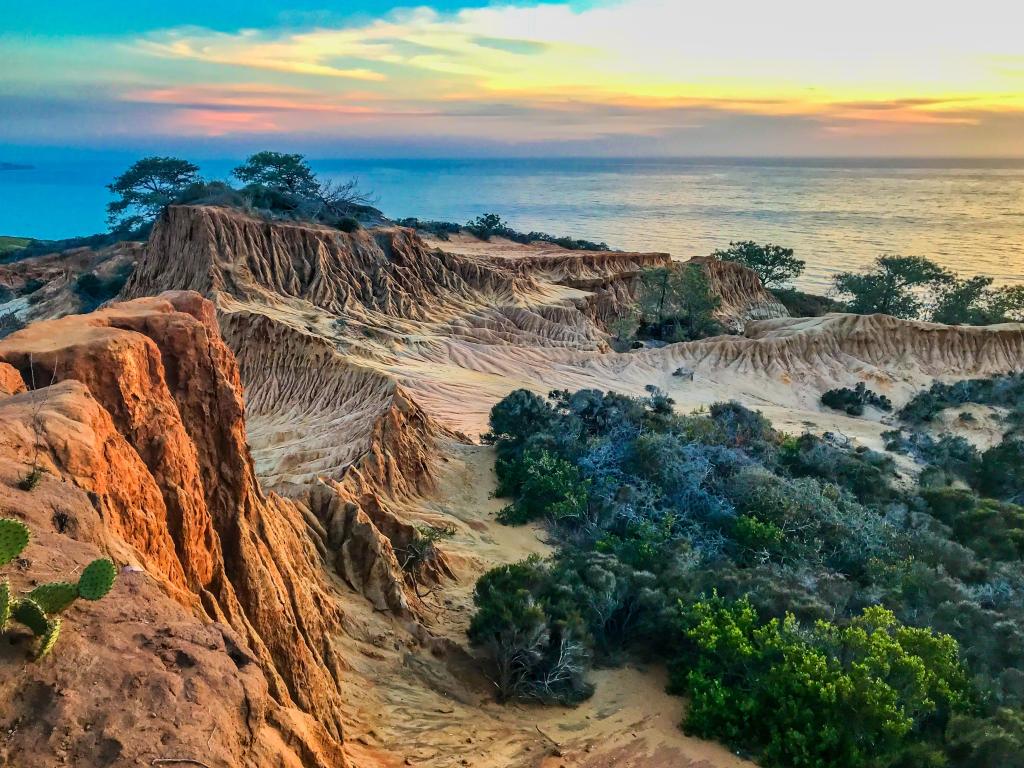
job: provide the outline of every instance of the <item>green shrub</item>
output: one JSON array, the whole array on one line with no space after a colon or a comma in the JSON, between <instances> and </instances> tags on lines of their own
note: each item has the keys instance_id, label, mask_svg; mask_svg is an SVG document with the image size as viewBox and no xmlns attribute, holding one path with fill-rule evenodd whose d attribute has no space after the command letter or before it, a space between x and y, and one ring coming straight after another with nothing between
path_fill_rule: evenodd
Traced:
<instances>
[{"instance_id":1,"label":"green shrub","mask_svg":"<svg viewBox=\"0 0 1024 768\"><path fill-rule=\"evenodd\" d=\"M475 611L468 633L472 645L486 651L492 668L493 680L500 700L519 698L565 703L575 703L588 697L593 690L585 680L588 654L583 639L585 632L580 619L561 610L557 594L552 594L552 580L549 566L535 557L522 562L493 569L479 579L474 590Z\"/></svg>"},{"instance_id":2,"label":"green shrub","mask_svg":"<svg viewBox=\"0 0 1024 768\"><path fill-rule=\"evenodd\" d=\"M893 407L889 398L866 388L864 382L858 382L853 389L847 388L839 388L826 391L821 397L821 403L826 406L835 410L840 410L854 416L863 415L865 406L872 406L886 412L891 412Z\"/></svg>"},{"instance_id":3,"label":"green shrub","mask_svg":"<svg viewBox=\"0 0 1024 768\"><path fill-rule=\"evenodd\" d=\"M729 745L756 753L764 765L791 768L852 768L900 764L910 746L918 754L922 742L935 744L933 751L941 755L941 734L951 714L971 711L968 677L959 660L957 643L950 637L902 625L890 611L870 607L844 627L820 620L813 628L802 628L792 615L762 623L748 600L730 603L714 596L685 608L680 619L681 631L693 648L674 664L671 686L690 697L684 728L693 735L724 740Z\"/></svg>"},{"instance_id":4,"label":"green shrub","mask_svg":"<svg viewBox=\"0 0 1024 768\"><path fill-rule=\"evenodd\" d=\"M818 317L835 312L843 312L845 308L844 304L827 297L803 292L790 288L775 288L771 292L793 317Z\"/></svg>"}]
</instances>

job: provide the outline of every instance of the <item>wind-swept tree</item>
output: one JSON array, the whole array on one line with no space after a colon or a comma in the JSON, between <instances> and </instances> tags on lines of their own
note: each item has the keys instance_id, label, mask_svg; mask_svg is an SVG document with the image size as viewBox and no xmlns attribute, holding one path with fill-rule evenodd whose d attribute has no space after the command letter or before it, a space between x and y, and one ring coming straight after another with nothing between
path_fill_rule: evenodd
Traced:
<instances>
[{"instance_id":1,"label":"wind-swept tree","mask_svg":"<svg viewBox=\"0 0 1024 768\"><path fill-rule=\"evenodd\" d=\"M848 311L860 314L882 313L901 318L919 319L925 306L928 292L933 292L953 282L955 278L953 274L924 257L885 255L878 258L870 271L863 273L840 273L834 279L834 285L837 292L851 297L847 305Z\"/></svg>"},{"instance_id":2,"label":"wind-swept tree","mask_svg":"<svg viewBox=\"0 0 1024 768\"><path fill-rule=\"evenodd\" d=\"M151 156L139 160L106 187L118 198L107 205L108 223L113 232L130 232L150 223L186 189L200 180L198 175L199 167L180 158Z\"/></svg>"},{"instance_id":3,"label":"wind-swept tree","mask_svg":"<svg viewBox=\"0 0 1024 768\"><path fill-rule=\"evenodd\" d=\"M766 288L779 288L801 274L805 267L805 261L795 258L793 249L770 244L760 245L752 241L730 242L728 249L714 251L712 257L741 264L755 271Z\"/></svg>"},{"instance_id":4,"label":"wind-swept tree","mask_svg":"<svg viewBox=\"0 0 1024 768\"><path fill-rule=\"evenodd\" d=\"M299 154L289 154L270 151L261 151L250 156L245 162L234 169L232 174L245 184L255 184L302 198L316 198L319 188L315 175L303 156Z\"/></svg>"}]
</instances>

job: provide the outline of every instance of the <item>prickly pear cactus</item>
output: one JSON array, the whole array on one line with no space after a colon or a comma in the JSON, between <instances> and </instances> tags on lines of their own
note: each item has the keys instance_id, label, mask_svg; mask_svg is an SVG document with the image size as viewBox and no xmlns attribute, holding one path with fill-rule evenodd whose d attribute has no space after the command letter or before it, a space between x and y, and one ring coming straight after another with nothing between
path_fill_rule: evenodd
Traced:
<instances>
[{"instance_id":1,"label":"prickly pear cactus","mask_svg":"<svg viewBox=\"0 0 1024 768\"><path fill-rule=\"evenodd\" d=\"M98 559L89 564L82 573L79 579L77 587L78 595L87 600L99 600L109 592L113 585L116 575L116 568L113 562L108 559Z\"/></svg>"},{"instance_id":2,"label":"prickly pear cactus","mask_svg":"<svg viewBox=\"0 0 1024 768\"><path fill-rule=\"evenodd\" d=\"M99 600L111 591L117 572L114 563L108 559L98 559L89 564L83 571L77 583L56 582L39 585L22 599L15 597L8 579L0 580L0 633L12 621L23 625L39 638L35 654L37 660L44 658L51 652L58 639L62 625L61 619L53 615L63 611L79 598L90 600ZM30 536L29 529L21 521L0 517L0 566L6 565L19 556L28 543Z\"/></svg>"},{"instance_id":3,"label":"prickly pear cactus","mask_svg":"<svg viewBox=\"0 0 1024 768\"><path fill-rule=\"evenodd\" d=\"M76 585L65 582L57 582L40 585L29 593L28 597L34 601L48 614L60 613L73 603L79 596L79 591Z\"/></svg>"},{"instance_id":4,"label":"prickly pear cactus","mask_svg":"<svg viewBox=\"0 0 1024 768\"><path fill-rule=\"evenodd\" d=\"M23 551L29 540L29 530L25 524L17 520L6 518L0 518L0 566L6 565L15 559Z\"/></svg>"},{"instance_id":5,"label":"prickly pear cactus","mask_svg":"<svg viewBox=\"0 0 1024 768\"><path fill-rule=\"evenodd\" d=\"M41 607L35 601L26 598L17 601L14 606L12 613L12 618L27 627L37 636L42 636L46 634L49 626L49 622Z\"/></svg>"},{"instance_id":6,"label":"prickly pear cactus","mask_svg":"<svg viewBox=\"0 0 1024 768\"><path fill-rule=\"evenodd\" d=\"M49 654L55 645L59 635L62 624L61 618L54 618L49 621L46 632L42 636L35 656L36 660L40 660Z\"/></svg>"},{"instance_id":7,"label":"prickly pear cactus","mask_svg":"<svg viewBox=\"0 0 1024 768\"><path fill-rule=\"evenodd\" d=\"M11 594L9 580L0 581L0 633L4 630L11 616Z\"/></svg>"}]
</instances>

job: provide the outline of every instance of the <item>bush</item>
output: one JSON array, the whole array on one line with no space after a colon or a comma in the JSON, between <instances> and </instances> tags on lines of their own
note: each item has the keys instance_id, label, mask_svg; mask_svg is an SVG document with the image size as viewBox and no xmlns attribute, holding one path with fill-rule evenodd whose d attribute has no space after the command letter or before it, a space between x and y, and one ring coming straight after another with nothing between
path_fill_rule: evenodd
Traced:
<instances>
[{"instance_id":1,"label":"bush","mask_svg":"<svg viewBox=\"0 0 1024 768\"><path fill-rule=\"evenodd\" d=\"M472 646L481 648L487 653L493 669L493 679L500 701L514 698L533 699L570 704L586 699L593 691L585 679L588 655L582 639L584 631L579 618L563 613L552 595L552 580L549 566L538 559L534 558L522 562L493 569L479 579L474 590L475 612L468 632Z\"/></svg>"},{"instance_id":2,"label":"bush","mask_svg":"<svg viewBox=\"0 0 1024 768\"><path fill-rule=\"evenodd\" d=\"M652 386L644 398L590 390L551 392L546 400L521 389L493 408L490 440L495 444L501 493L513 496L509 514L542 519L560 552L552 561L524 566L527 574L498 590L511 604L502 610L518 632L479 633L479 622L493 626L493 611L475 622L474 641L484 647L504 695L573 701L591 659L613 664L626 653L673 664L675 688L693 696L687 728L757 754L764 765L941 766L955 758L942 737L951 713L984 720L999 708L1024 706L1024 569L1021 507L956 488L898 483L893 458L825 435L780 435L762 415L736 403L718 403L688 416L674 413L672 400ZM977 485L980 459L963 439L899 432L887 436L927 465L922 474L964 475ZM1014 454L990 454L987 481L1012 485ZM560 659L571 659L568 691L541 684ZM1014 384L985 385L988 399L1013 399ZM960 734L957 748L985 754L986 746ZM494 595L478 603L477 615L505 603ZM499 662L514 650L521 662ZM957 753L956 765L971 765Z\"/></svg>"},{"instance_id":3,"label":"bush","mask_svg":"<svg viewBox=\"0 0 1024 768\"><path fill-rule=\"evenodd\" d=\"M14 312L0 314L0 340L26 327L25 321L18 315Z\"/></svg>"},{"instance_id":4,"label":"bush","mask_svg":"<svg viewBox=\"0 0 1024 768\"><path fill-rule=\"evenodd\" d=\"M984 495L1000 499L1019 503L1024 502L1024 439L1013 438L1006 440L982 453L976 471L973 485Z\"/></svg>"},{"instance_id":5,"label":"bush","mask_svg":"<svg viewBox=\"0 0 1024 768\"><path fill-rule=\"evenodd\" d=\"M762 623L748 600L730 603L715 597L692 604L681 616L680 629L693 648L675 663L671 684L675 691L686 693L691 698L684 726L689 733L706 738L719 738L734 747L756 752L764 765L803 768L850 768L899 764L910 748L919 754L922 742L941 758L941 734L951 714L971 711L968 678L958 659L958 647L953 638L903 626L892 613L881 608L868 608L844 627L821 621L807 631L791 616Z\"/></svg>"},{"instance_id":6,"label":"bush","mask_svg":"<svg viewBox=\"0 0 1024 768\"><path fill-rule=\"evenodd\" d=\"M1006 708L1000 708L991 717L981 718L965 714L957 714L952 717L946 735L950 753L957 768L1024 768L1024 713Z\"/></svg>"},{"instance_id":7,"label":"bush","mask_svg":"<svg viewBox=\"0 0 1024 768\"><path fill-rule=\"evenodd\" d=\"M75 281L74 290L81 302L83 312L90 312L105 302L111 300L119 294L134 269L133 265L128 264L109 277L103 278L92 272L82 273Z\"/></svg>"},{"instance_id":8,"label":"bush","mask_svg":"<svg viewBox=\"0 0 1024 768\"><path fill-rule=\"evenodd\" d=\"M858 382L854 388L839 388L826 391L821 397L821 403L826 406L835 410L840 410L854 416L863 415L865 406L869 405L886 412L891 412L893 407L889 398L866 388L864 382Z\"/></svg>"},{"instance_id":9,"label":"bush","mask_svg":"<svg viewBox=\"0 0 1024 768\"><path fill-rule=\"evenodd\" d=\"M467 223L464 228L478 238L487 241L492 237L497 236L523 244L540 241L554 244L567 249L575 250L606 251L611 250L607 244L568 237L555 237L543 232L533 231L525 234L514 229L496 213L486 213ZM429 222L432 231L439 230L447 234L451 225L443 222Z\"/></svg>"},{"instance_id":10,"label":"bush","mask_svg":"<svg viewBox=\"0 0 1024 768\"><path fill-rule=\"evenodd\" d=\"M575 465L542 449L527 451L506 468L506 487L515 494L514 502L503 509L498 516L498 521L508 524L521 524L546 517L565 525L579 525L587 517L588 507L587 481L582 478L579 470Z\"/></svg>"},{"instance_id":11,"label":"bush","mask_svg":"<svg viewBox=\"0 0 1024 768\"><path fill-rule=\"evenodd\" d=\"M794 289L774 288L771 292L793 317L819 317L834 312L845 312L845 305L828 297L802 292Z\"/></svg>"}]
</instances>

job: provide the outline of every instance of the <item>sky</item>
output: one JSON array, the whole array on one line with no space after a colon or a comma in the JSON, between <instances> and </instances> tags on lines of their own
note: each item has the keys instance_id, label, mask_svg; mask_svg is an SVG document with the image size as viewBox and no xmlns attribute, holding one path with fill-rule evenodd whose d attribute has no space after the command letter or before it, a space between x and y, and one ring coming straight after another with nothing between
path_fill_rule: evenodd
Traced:
<instances>
[{"instance_id":1,"label":"sky","mask_svg":"<svg viewBox=\"0 0 1024 768\"><path fill-rule=\"evenodd\" d=\"M119 0L0 0L0 153L26 147L76 151L188 151L200 157L267 148L336 157L579 156L883 156L1022 157L1024 147L1024 3L1007 0L867 0L842 4L812 0L577 0L545 3L438 0L419 6L384 0L291 0L287 4L252 0L158 3Z\"/></svg>"}]
</instances>

